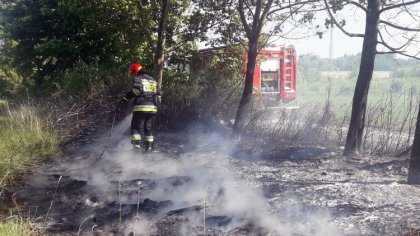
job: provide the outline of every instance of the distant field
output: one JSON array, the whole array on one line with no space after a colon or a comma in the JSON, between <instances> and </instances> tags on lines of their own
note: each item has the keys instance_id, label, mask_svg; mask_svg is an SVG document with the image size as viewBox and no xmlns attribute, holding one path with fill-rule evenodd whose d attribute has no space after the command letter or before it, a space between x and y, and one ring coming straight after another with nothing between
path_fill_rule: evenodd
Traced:
<instances>
[{"instance_id":1,"label":"distant field","mask_svg":"<svg viewBox=\"0 0 420 236\"><path fill-rule=\"evenodd\" d=\"M349 71L321 71L321 75L322 77L339 78L348 78L355 72ZM392 72L390 71L374 71L373 76L376 78L388 78L390 77Z\"/></svg>"},{"instance_id":2,"label":"distant field","mask_svg":"<svg viewBox=\"0 0 420 236\"><path fill-rule=\"evenodd\" d=\"M326 101L329 93L329 100L334 112L338 114L349 116L356 83L356 75L349 72L337 71L339 72L321 72L322 77L305 81L298 79L297 85L298 89L298 104L314 104L323 105ZM389 104L399 109L406 109L408 104L418 104L418 99L420 99L420 79L415 77L399 78L385 77L390 75L391 72L376 72L373 76L370 87L368 98L368 102L370 107ZM330 77L327 75L335 75L338 77Z\"/></svg>"}]
</instances>

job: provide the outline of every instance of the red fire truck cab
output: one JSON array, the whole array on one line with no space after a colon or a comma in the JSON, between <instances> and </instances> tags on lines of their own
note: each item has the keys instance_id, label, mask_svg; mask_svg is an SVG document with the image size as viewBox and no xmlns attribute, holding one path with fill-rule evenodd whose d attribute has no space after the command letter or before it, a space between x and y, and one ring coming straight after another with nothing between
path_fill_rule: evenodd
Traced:
<instances>
[{"instance_id":1,"label":"red fire truck cab","mask_svg":"<svg viewBox=\"0 0 420 236\"><path fill-rule=\"evenodd\" d=\"M297 99L297 94L296 80L297 76L297 63L295 50L293 46L279 47L266 47L261 50L257 58L257 62L254 73L253 86L253 93L254 97L264 108L281 107L285 107L286 104Z\"/></svg>"}]
</instances>

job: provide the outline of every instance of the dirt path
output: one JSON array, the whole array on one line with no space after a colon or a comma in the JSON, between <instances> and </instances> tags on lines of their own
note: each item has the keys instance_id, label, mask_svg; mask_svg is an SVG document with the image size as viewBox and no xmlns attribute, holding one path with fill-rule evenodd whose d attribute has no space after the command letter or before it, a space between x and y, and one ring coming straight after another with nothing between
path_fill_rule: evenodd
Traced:
<instances>
[{"instance_id":1,"label":"dirt path","mask_svg":"<svg viewBox=\"0 0 420 236\"><path fill-rule=\"evenodd\" d=\"M15 195L17 201L32 219L48 229L50 235L256 235L401 235L415 228L420 228L420 187L406 186L407 158L363 157L350 159L341 157L340 152L311 147L296 147L271 148L261 140L244 140L239 144L234 144L219 132L192 132L159 134L159 153L144 155L131 150L128 137L124 132L128 126L129 117L114 128L109 148L101 160L97 158L102 151L107 135L89 144L75 145L70 155L51 161L43 162L35 169Z\"/></svg>"}]
</instances>

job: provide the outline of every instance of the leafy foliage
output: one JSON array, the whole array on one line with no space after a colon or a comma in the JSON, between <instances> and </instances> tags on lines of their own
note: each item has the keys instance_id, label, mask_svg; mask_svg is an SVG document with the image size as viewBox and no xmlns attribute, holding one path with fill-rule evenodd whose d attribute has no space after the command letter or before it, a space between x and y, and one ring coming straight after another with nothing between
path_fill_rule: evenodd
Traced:
<instances>
[{"instance_id":1,"label":"leafy foliage","mask_svg":"<svg viewBox=\"0 0 420 236\"><path fill-rule=\"evenodd\" d=\"M21 84L22 79L17 73L15 69L8 65L1 65L0 68L0 99L3 98L10 97L13 95L18 93L19 89L21 89L20 82Z\"/></svg>"},{"instance_id":2,"label":"leafy foliage","mask_svg":"<svg viewBox=\"0 0 420 236\"><path fill-rule=\"evenodd\" d=\"M200 120L211 120L215 118L220 119L228 120L234 117L234 113L240 96L240 86L243 79L243 75L242 71L244 64L243 60L245 52L239 47L233 47L218 50L200 51L194 53L191 59L191 74L181 70L167 74L168 79L164 81L165 95L162 101L162 118L161 122L165 125L172 126L174 121L178 127L188 123Z\"/></svg>"},{"instance_id":3,"label":"leafy foliage","mask_svg":"<svg viewBox=\"0 0 420 236\"><path fill-rule=\"evenodd\" d=\"M2 16L0 20L0 36L2 40L0 60L15 70L23 79L23 84L32 91L44 91L53 92L66 90L66 94L71 91L79 93L95 80L98 76L89 72L83 76L80 70L80 65L97 69L105 69L103 73L113 71L115 75L126 76L126 66L133 61L140 61L148 71L152 71L154 62L153 49L157 35L157 31L159 19L160 5L158 1L110 0L106 1L96 0L91 1L83 0L58 1L52 0L33 1L29 0L5 0L0 5ZM191 6L189 1L181 1L171 0L166 31L166 52L170 59L167 65L171 68L188 62L188 51L193 50L196 39L205 35L202 28L192 25L203 23L193 19L193 14L188 12ZM5 86L0 95L8 95L13 84L11 79L3 79L0 73L0 82Z\"/></svg>"},{"instance_id":4,"label":"leafy foliage","mask_svg":"<svg viewBox=\"0 0 420 236\"><path fill-rule=\"evenodd\" d=\"M80 61L89 64L106 64L110 65L130 61L139 56L139 51L143 51L145 46L140 44L142 35L140 27L135 27L137 23L132 10L134 2L128 1L98 1L74 0L68 1L42 0L38 1L24 0L5 0L1 7L2 13L1 28L3 38L8 46L3 45L2 50L6 57L12 61L12 66L16 67L17 71L26 79L28 85L42 86L46 84L52 84L56 79L70 70Z\"/></svg>"}]
</instances>

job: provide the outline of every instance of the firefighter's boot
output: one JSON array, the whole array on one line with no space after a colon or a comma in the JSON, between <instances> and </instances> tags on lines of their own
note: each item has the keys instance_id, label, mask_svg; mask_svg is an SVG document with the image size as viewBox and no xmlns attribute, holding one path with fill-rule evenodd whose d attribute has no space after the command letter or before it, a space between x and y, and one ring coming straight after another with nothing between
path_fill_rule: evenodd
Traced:
<instances>
[{"instance_id":1,"label":"firefighter's boot","mask_svg":"<svg viewBox=\"0 0 420 236\"><path fill-rule=\"evenodd\" d=\"M138 134L133 134L132 136L131 143L133 146L135 150L141 150L142 146L141 148L141 136Z\"/></svg>"},{"instance_id":2,"label":"firefighter's boot","mask_svg":"<svg viewBox=\"0 0 420 236\"><path fill-rule=\"evenodd\" d=\"M154 152L154 147L153 142L145 142L145 144L144 151L147 152Z\"/></svg>"},{"instance_id":3,"label":"firefighter's boot","mask_svg":"<svg viewBox=\"0 0 420 236\"><path fill-rule=\"evenodd\" d=\"M140 150L141 152L142 148L141 143L139 142L133 142L132 140L132 143L134 150Z\"/></svg>"},{"instance_id":4,"label":"firefighter's boot","mask_svg":"<svg viewBox=\"0 0 420 236\"><path fill-rule=\"evenodd\" d=\"M149 135L151 134L145 136L145 144L144 151L147 152L153 152L153 150L154 146L153 148L154 139L153 135Z\"/></svg>"}]
</instances>

